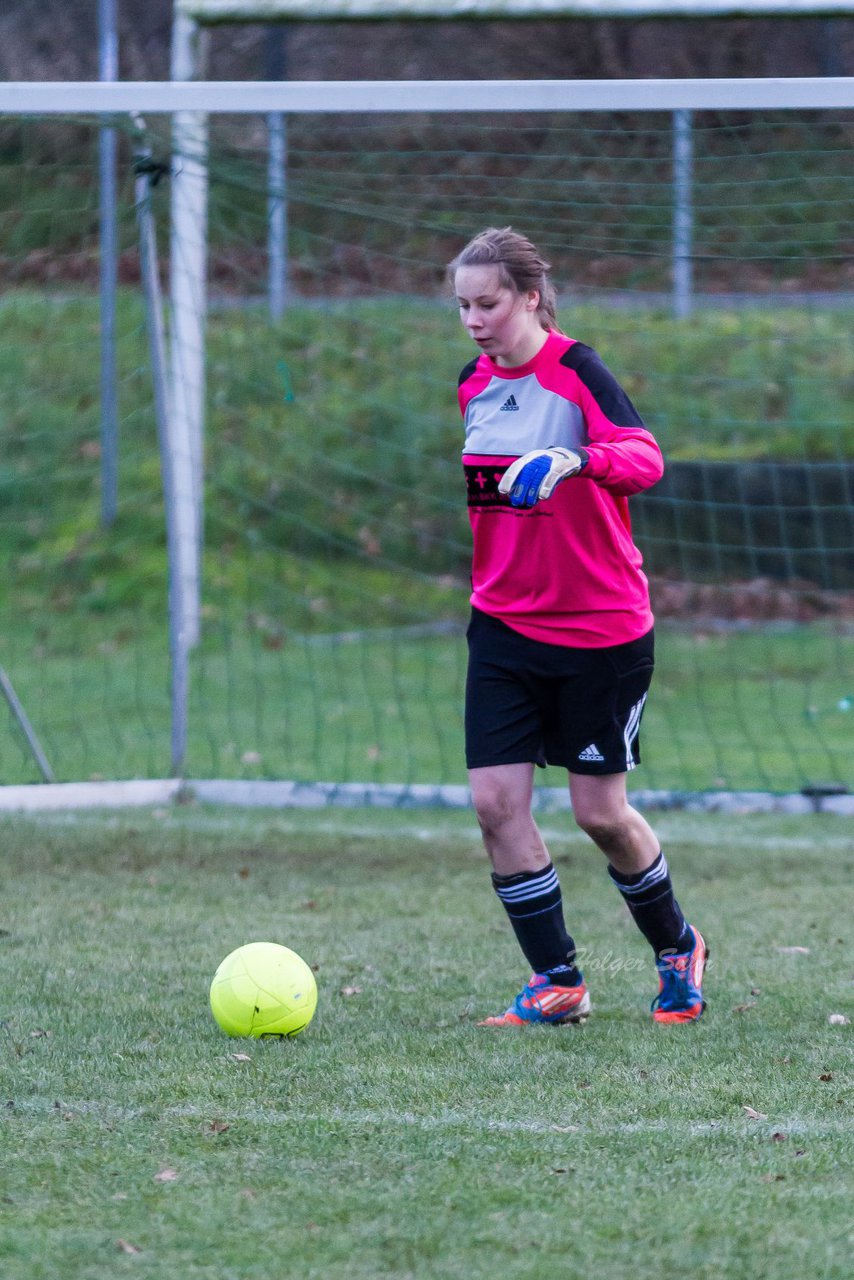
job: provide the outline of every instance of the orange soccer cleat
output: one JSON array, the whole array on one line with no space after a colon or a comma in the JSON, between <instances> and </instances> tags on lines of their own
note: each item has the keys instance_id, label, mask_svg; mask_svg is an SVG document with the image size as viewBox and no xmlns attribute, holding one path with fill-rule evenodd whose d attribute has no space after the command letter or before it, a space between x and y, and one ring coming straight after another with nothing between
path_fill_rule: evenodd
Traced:
<instances>
[{"instance_id":1,"label":"orange soccer cleat","mask_svg":"<svg viewBox=\"0 0 854 1280\"><path fill-rule=\"evenodd\" d=\"M695 943L689 952L661 956L656 963L659 976L659 991L651 1006L654 1020L659 1023L673 1023L695 1021L701 1016L706 1006L702 993L702 980L709 953L703 938L697 929L689 926Z\"/></svg>"},{"instance_id":2,"label":"orange soccer cleat","mask_svg":"<svg viewBox=\"0 0 854 1280\"><path fill-rule=\"evenodd\" d=\"M531 979L503 1014L487 1018L477 1025L491 1027L515 1027L543 1024L561 1025L582 1022L590 1012L591 1007L589 994L583 979L577 986L565 987L556 985L545 974L532 974Z\"/></svg>"}]
</instances>

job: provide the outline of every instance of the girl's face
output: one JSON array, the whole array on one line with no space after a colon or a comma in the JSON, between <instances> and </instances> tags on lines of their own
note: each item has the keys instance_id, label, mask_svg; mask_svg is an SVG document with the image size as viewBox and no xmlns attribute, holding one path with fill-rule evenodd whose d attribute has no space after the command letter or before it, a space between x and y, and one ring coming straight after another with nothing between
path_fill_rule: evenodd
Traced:
<instances>
[{"instance_id":1,"label":"girl's face","mask_svg":"<svg viewBox=\"0 0 854 1280\"><path fill-rule=\"evenodd\" d=\"M538 289L522 294L502 282L499 268L495 265L459 266L455 276L455 289L463 325L476 344L500 365L511 367L525 363L536 355L546 338L546 331L541 327L537 314L540 297Z\"/></svg>"}]
</instances>

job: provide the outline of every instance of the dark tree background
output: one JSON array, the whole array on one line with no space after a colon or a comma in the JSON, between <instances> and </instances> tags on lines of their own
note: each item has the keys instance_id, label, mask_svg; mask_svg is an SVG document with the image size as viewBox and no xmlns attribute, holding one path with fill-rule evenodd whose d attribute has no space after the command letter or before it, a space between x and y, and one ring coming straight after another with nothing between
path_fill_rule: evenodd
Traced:
<instances>
[{"instance_id":1,"label":"dark tree background","mask_svg":"<svg viewBox=\"0 0 854 1280\"><path fill-rule=\"evenodd\" d=\"M300 23L291 25L288 42L288 73L293 79L380 78L461 78L854 75L854 18L778 19L689 20L682 19L464 23ZM93 79L97 77L97 0L14 0L0 15L0 76L4 79ZM120 70L122 79L168 79L172 0L118 0L120 35ZM210 37L210 76L223 79L262 78L264 63L264 29L256 24L214 29Z\"/></svg>"}]
</instances>

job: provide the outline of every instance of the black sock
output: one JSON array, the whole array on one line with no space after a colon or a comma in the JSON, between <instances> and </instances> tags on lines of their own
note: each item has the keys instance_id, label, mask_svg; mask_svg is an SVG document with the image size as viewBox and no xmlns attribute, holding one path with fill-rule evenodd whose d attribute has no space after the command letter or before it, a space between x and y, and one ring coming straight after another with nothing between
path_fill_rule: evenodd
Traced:
<instances>
[{"instance_id":1,"label":"black sock","mask_svg":"<svg viewBox=\"0 0 854 1280\"><path fill-rule=\"evenodd\" d=\"M493 886L507 913L521 948L534 973L549 975L557 986L575 986L581 982L581 975L575 964L576 947L565 926L560 885L553 865L550 861L541 871L525 872L510 876L492 876Z\"/></svg>"},{"instance_id":2,"label":"black sock","mask_svg":"<svg viewBox=\"0 0 854 1280\"><path fill-rule=\"evenodd\" d=\"M667 862L661 851L656 861L642 872L632 875L625 875L609 865L609 874L622 895L635 922L658 956L665 951L689 951L694 940L674 895Z\"/></svg>"}]
</instances>

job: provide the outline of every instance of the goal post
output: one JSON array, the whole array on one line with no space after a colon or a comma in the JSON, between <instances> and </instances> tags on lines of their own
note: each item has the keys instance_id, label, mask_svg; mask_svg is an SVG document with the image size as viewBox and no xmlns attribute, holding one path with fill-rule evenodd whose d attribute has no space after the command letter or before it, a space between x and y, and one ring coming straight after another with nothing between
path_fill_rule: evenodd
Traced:
<instances>
[{"instance_id":1,"label":"goal post","mask_svg":"<svg viewBox=\"0 0 854 1280\"><path fill-rule=\"evenodd\" d=\"M20 373L0 381L0 420L9 425L9 465L0 474L0 551L7 555L4 659L58 779L155 778L166 771L171 710L163 698L161 539L153 466L154 414L128 178L132 111L143 115L154 156L171 171L151 194L150 216L158 220L173 374L208 416L207 472L190 446L193 502L206 492L205 538L197 536L199 642L188 661L183 732L171 738L181 778L244 784L269 797L274 779L317 802L455 797L462 780L459 714L468 545L459 485L455 374L469 356L441 279L441 267L485 220L526 229L554 261L564 328L601 350L662 442L669 467L662 485L632 503L661 625L661 673L645 729L644 786L659 799L731 792L800 793L854 786L850 763L854 510L850 242L854 84L849 80L786 81L216 83L0 85L0 129L13 130L0 154L0 179L9 193L0 225L0 262L9 284L0 312L5 344ZM91 337L98 327L90 216L94 170L84 150L106 120L116 129L122 160L118 339L124 460L115 528L93 531L88 504L93 463ZM265 115L289 115L292 294L278 319L266 307L271 184ZM196 204L176 235L167 188L197 163ZM174 149L173 115L204 116L204 133ZM674 189L681 183L693 202L691 225L674 238ZM694 306L674 317L672 273L678 263L693 276L684 287ZM26 782L28 766L0 739L0 773ZM673 112L691 112L691 150L674 151ZM323 495L310 480L319 453L327 460ZM176 259L198 286L175 292ZM182 304L197 326L191 339L176 316ZM172 394L161 397L161 417L175 414Z\"/></svg>"}]
</instances>

